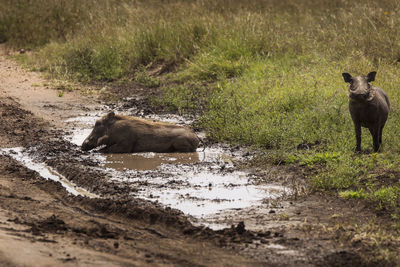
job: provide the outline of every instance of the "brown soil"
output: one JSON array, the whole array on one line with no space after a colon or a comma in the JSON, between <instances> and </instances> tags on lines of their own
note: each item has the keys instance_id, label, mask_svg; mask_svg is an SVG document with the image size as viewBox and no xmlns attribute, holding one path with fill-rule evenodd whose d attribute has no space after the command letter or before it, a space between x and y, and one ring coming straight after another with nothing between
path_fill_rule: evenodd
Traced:
<instances>
[{"instance_id":1,"label":"brown soil","mask_svg":"<svg viewBox=\"0 0 400 267\"><path fill-rule=\"evenodd\" d=\"M375 216L361 203L352 203L341 201L333 197L312 195L296 200L275 203L275 208L264 210L239 211L225 216L225 223L235 225L230 228L214 232L208 228L193 226L181 212L143 200L133 198L129 193L136 189L122 183L110 181L106 172L100 168L92 168L97 163L88 160L78 147L62 139L64 133L64 120L100 108L98 100L93 96L84 96L77 93L65 93L62 98L57 96L57 91L43 85L47 82L34 73L24 71L9 59L1 46L0 66L0 148L18 147L33 148L32 152L76 184L102 197L97 199L70 196L59 183L43 179L38 173L29 170L8 156L0 155L0 262L2 266L152 266L157 265L200 266L311 266L315 265L328 266L352 266L367 265L362 255L369 252L361 244L353 244L344 239L343 228L334 226L356 221L365 222ZM257 214L257 220L245 221L248 213Z\"/></svg>"}]
</instances>

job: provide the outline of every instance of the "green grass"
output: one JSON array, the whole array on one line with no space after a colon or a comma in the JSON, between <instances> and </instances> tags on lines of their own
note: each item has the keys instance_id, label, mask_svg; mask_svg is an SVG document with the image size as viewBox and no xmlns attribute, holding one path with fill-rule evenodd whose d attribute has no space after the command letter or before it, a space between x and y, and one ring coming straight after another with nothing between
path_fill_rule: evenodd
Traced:
<instances>
[{"instance_id":1,"label":"green grass","mask_svg":"<svg viewBox=\"0 0 400 267\"><path fill-rule=\"evenodd\" d=\"M279 161L304 169L309 175L310 186L316 190L334 192L347 199L359 198L372 203L379 209L387 209L398 217L400 204L397 196L399 192L400 114L399 106L400 94L400 3L395 0L374 1L370 0L355 0L253 1L245 4L240 0L144 1L123 1L109 0L95 1L37 1L33 4L27 4L23 1L3 1L0 13L0 40L15 48L33 48L35 53L21 57L30 67L48 73L54 78L85 82L99 81L110 82L132 78L148 88L158 88L162 93L162 98L152 99L153 103L181 112L201 111L200 124L207 132L209 138L217 141L250 146L279 155ZM367 130L363 130L363 148L366 153L354 154L355 136L348 109L347 89L340 73L365 74L373 70L378 72L375 84L388 92L391 102L391 112L383 133L383 148L380 154L372 153L372 139ZM156 77L148 74L156 66L167 66L173 71Z\"/></svg>"},{"instance_id":2,"label":"green grass","mask_svg":"<svg viewBox=\"0 0 400 267\"><path fill-rule=\"evenodd\" d=\"M346 190L339 193L340 197L347 199L365 199L365 192L364 194L363 190L355 191L350 190Z\"/></svg>"}]
</instances>

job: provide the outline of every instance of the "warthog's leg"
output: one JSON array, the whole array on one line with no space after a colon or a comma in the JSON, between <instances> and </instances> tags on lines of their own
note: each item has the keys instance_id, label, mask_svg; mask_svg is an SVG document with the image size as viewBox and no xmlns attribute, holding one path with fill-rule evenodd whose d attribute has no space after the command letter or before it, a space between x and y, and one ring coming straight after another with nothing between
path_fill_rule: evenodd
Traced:
<instances>
[{"instance_id":1,"label":"warthog's leg","mask_svg":"<svg viewBox=\"0 0 400 267\"><path fill-rule=\"evenodd\" d=\"M110 138L106 135L98 139L97 144L98 145L96 146L107 145L109 139Z\"/></svg>"},{"instance_id":2,"label":"warthog's leg","mask_svg":"<svg viewBox=\"0 0 400 267\"><path fill-rule=\"evenodd\" d=\"M184 137L178 137L174 142L172 146L174 151L181 152L195 152L197 147L194 147L192 143L188 138Z\"/></svg>"},{"instance_id":3,"label":"warthog's leg","mask_svg":"<svg viewBox=\"0 0 400 267\"><path fill-rule=\"evenodd\" d=\"M381 146L382 142L382 134L384 126L383 124L380 129L379 138L379 143Z\"/></svg>"},{"instance_id":4,"label":"warthog's leg","mask_svg":"<svg viewBox=\"0 0 400 267\"><path fill-rule=\"evenodd\" d=\"M361 151L361 124L357 123L354 123L355 128L356 140L356 147L355 151Z\"/></svg>"},{"instance_id":5,"label":"warthog's leg","mask_svg":"<svg viewBox=\"0 0 400 267\"><path fill-rule=\"evenodd\" d=\"M373 146L374 152L377 152L379 150L380 142L379 143L380 135L380 129L382 129L378 126L374 126L374 127L369 128L369 130L373 138Z\"/></svg>"},{"instance_id":6,"label":"warthog's leg","mask_svg":"<svg viewBox=\"0 0 400 267\"><path fill-rule=\"evenodd\" d=\"M127 141L123 142L121 142L110 146L106 148L108 153L128 153L132 152L132 143Z\"/></svg>"}]
</instances>

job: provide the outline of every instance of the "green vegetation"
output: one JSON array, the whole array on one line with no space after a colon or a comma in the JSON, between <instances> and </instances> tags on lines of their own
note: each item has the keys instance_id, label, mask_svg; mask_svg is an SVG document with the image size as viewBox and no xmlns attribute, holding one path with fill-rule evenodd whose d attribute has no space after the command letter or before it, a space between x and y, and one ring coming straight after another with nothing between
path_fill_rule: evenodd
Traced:
<instances>
[{"instance_id":1,"label":"green vegetation","mask_svg":"<svg viewBox=\"0 0 400 267\"><path fill-rule=\"evenodd\" d=\"M339 193L339 194L342 198L349 199L364 199L365 197L365 192L364 194L363 190L355 191L350 190L346 190Z\"/></svg>"},{"instance_id":2,"label":"green vegetation","mask_svg":"<svg viewBox=\"0 0 400 267\"><path fill-rule=\"evenodd\" d=\"M136 1L132 0L68 1L63 0L37 1L33 2L2 0L0 14L0 40L15 48L33 49L34 53L21 59L37 70L44 71L56 78L84 82L96 81L109 82L131 78L150 88L157 88L163 92L163 97L151 101L177 111L201 111L200 124L213 140L252 146L267 151L267 158L280 157L279 162L295 165L309 172L310 184L316 190L339 192L341 197L348 199L358 198L375 203L378 209L389 209L395 217L400 218L399 180L400 174L400 103L400 2L396 0L357 0L251 1L247 3L237 0ZM378 72L375 84L387 90L391 101L391 114L384 130L382 153L372 154L372 140L367 130L363 131L363 147L368 153L354 154L355 138L348 108L347 90L340 73L365 74L374 69ZM161 75L152 75L151 70L159 66L170 70Z\"/></svg>"}]
</instances>

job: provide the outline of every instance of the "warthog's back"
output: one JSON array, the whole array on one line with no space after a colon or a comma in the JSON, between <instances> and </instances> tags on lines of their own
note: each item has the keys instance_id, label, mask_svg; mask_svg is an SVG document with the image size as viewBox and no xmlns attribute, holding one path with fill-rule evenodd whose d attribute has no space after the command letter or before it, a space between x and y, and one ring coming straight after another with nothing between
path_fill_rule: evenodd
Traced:
<instances>
[{"instance_id":1,"label":"warthog's back","mask_svg":"<svg viewBox=\"0 0 400 267\"><path fill-rule=\"evenodd\" d=\"M183 151L195 151L199 144L199 140L196 134L192 130L185 127L167 123L146 121L138 118L121 116L114 124L112 128L113 135L121 138L134 140L133 151L131 152L141 152L145 151L158 152L172 152L176 150Z\"/></svg>"},{"instance_id":2,"label":"warthog's back","mask_svg":"<svg viewBox=\"0 0 400 267\"><path fill-rule=\"evenodd\" d=\"M374 90L375 88L377 94L376 95L378 96L378 100L382 106L383 110L384 109L388 114L390 109L390 104L388 96L386 92L380 88L378 87L374 87Z\"/></svg>"}]
</instances>

